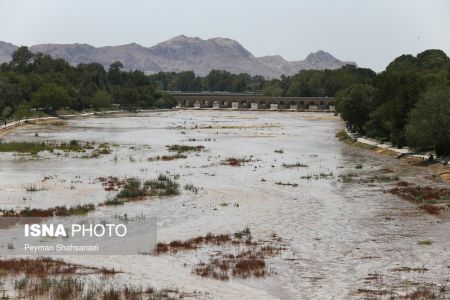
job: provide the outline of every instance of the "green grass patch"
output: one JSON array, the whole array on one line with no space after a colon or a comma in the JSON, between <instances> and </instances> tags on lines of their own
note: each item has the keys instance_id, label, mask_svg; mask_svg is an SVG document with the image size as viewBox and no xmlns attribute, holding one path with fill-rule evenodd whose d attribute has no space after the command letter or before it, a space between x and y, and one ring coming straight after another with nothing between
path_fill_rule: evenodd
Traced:
<instances>
[{"instance_id":1,"label":"green grass patch","mask_svg":"<svg viewBox=\"0 0 450 300\"><path fill-rule=\"evenodd\" d=\"M170 161L178 159L184 159L188 156L178 153L177 154L169 155L158 156L150 158L148 158L148 161Z\"/></svg>"},{"instance_id":2,"label":"green grass patch","mask_svg":"<svg viewBox=\"0 0 450 300\"><path fill-rule=\"evenodd\" d=\"M313 178L314 180L325 179L334 178L334 173L332 172L328 173L320 172L322 173L314 174L309 174L305 176L301 176L300 179L312 180Z\"/></svg>"},{"instance_id":3,"label":"green grass patch","mask_svg":"<svg viewBox=\"0 0 450 300\"><path fill-rule=\"evenodd\" d=\"M70 140L72 141L59 143L37 142L29 142L25 141L21 142L6 142L0 141L0 152L9 152L28 153L34 155L44 151L53 152L56 150L67 152L85 152L88 150L92 150L90 154L83 156L84 157L97 157L103 154L109 154L111 151L107 144L101 144L95 148L95 143L86 142L86 143L75 140Z\"/></svg>"},{"instance_id":4,"label":"green grass patch","mask_svg":"<svg viewBox=\"0 0 450 300\"><path fill-rule=\"evenodd\" d=\"M185 186L184 184L184 189L192 192L196 194L198 194L199 188L194 186L193 184L186 184Z\"/></svg>"},{"instance_id":5,"label":"green grass patch","mask_svg":"<svg viewBox=\"0 0 450 300\"><path fill-rule=\"evenodd\" d=\"M52 208L42 209L36 209L26 208L22 210L18 211L10 210L0 210L4 217L42 217L61 216L82 215L86 214L91 211L95 210L95 204L85 204L83 205L79 205L70 207L62 206L57 206Z\"/></svg>"},{"instance_id":6,"label":"green grass patch","mask_svg":"<svg viewBox=\"0 0 450 300\"><path fill-rule=\"evenodd\" d=\"M34 155L42 151L46 151L53 152L54 148L55 147L51 145L46 143L26 142L8 142L6 143L1 141L0 144L0 152L10 152L29 153L33 155Z\"/></svg>"},{"instance_id":7,"label":"green grass patch","mask_svg":"<svg viewBox=\"0 0 450 300\"><path fill-rule=\"evenodd\" d=\"M309 167L308 165L298 162L294 163L288 164L287 163L283 163L282 166L286 168L295 168L302 167L304 168Z\"/></svg>"},{"instance_id":8,"label":"green grass patch","mask_svg":"<svg viewBox=\"0 0 450 300\"><path fill-rule=\"evenodd\" d=\"M165 147L167 147L169 151L174 152L180 153L189 152L199 152L203 150L204 150L205 147L201 145L194 146L186 145L180 145L177 144L173 145L169 145Z\"/></svg>"},{"instance_id":9,"label":"green grass patch","mask_svg":"<svg viewBox=\"0 0 450 300\"><path fill-rule=\"evenodd\" d=\"M417 244L422 245L426 245L424 246L432 245L432 241L430 240L421 240L417 242L419 243Z\"/></svg>"},{"instance_id":10,"label":"green grass patch","mask_svg":"<svg viewBox=\"0 0 450 300\"><path fill-rule=\"evenodd\" d=\"M119 183L120 189L116 196L114 198L108 199L99 206L105 205L109 206L114 205L121 205L126 202L142 200L146 197L153 196L174 196L180 194L179 184L173 179L171 177L161 173L157 178L150 180L143 181L137 178L126 178Z\"/></svg>"}]
</instances>

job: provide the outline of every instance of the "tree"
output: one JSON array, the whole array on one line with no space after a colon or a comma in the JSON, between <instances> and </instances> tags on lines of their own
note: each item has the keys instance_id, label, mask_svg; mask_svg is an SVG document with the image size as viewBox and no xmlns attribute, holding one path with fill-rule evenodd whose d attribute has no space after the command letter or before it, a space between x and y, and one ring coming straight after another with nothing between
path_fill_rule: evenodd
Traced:
<instances>
[{"instance_id":1,"label":"tree","mask_svg":"<svg viewBox=\"0 0 450 300\"><path fill-rule=\"evenodd\" d=\"M268 85L264 88L263 95L263 96L276 97L282 96L283 92L284 92L282 88L276 83L273 83Z\"/></svg>"},{"instance_id":2,"label":"tree","mask_svg":"<svg viewBox=\"0 0 450 300\"><path fill-rule=\"evenodd\" d=\"M122 73L123 65L120 61L116 61L110 65L108 72L108 77L111 84L116 85L120 85L122 82Z\"/></svg>"},{"instance_id":3,"label":"tree","mask_svg":"<svg viewBox=\"0 0 450 300\"><path fill-rule=\"evenodd\" d=\"M32 98L33 106L37 108L42 108L46 110L54 110L71 105L73 103L72 99L65 88L54 83L47 83L42 86L34 93L32 94Z\"/></svg>"},{"instance_id":4,"label":"tree","mask_svg":"<svg viewBox=\"0 0 450 300\"><path fill-rule=\"evenodd\" d=\"M99 90L95 92L93 96L92 95L91 104L96 108L106 108L111 107L112 99L111 95L106 91L104 90Z\"/></svg>"},{"instance_id":5,"label":"tree","mask_svg":"<svg viewBox=\"0 0 450 300\"><path fill-rule=\"evenodd\" d=\"M31 106L29 102L23 101L16 109L16 115L19 120L24 119L28 119L29 116L31 111Z\"/></svg>"},{"instance_id":6,"label":"tree","mask_svg":"<svg viewBox=\"0 0 450 300\"><path fill-rule=\"evenodd\" d=\"M230 91L232 83L231 74L230 72L223 70L211 70L205 79L207 85L207 89L210 91Z\"/></svg>"},{"instance_id":7,"label":"tree","mask_svg":"<svg viewBox=\"0 0 450 300\"><path fill-rule=\"evenodd\" d=\"M411 113L410 121L406 127L406 136L408 145L418 150L428 150L435 149L437 155L441 155L446 156L450 155L450 87L442 88L433 88L424 93Z\"/></svg>"},{"instance_id":8,"label":"tree","mask_svg":"<svg viewBox=\"0 0 450 300\"><path fill-rule=\"evenodd\" d=\"M364 133L364 126L368 120L370 114L373 109L373 102L375 91L374 87L364 84L356 84L338 93L336 100L336 110L340 113L342 118L349 123L351 127L361 133Z\"/></svg>"},{"instance_id":9,"label":"tree","mask_svg":"<svg viewBox=\"0 0 450 300\"><path fill-rule=\"evenodd\" d=\"M2 118L4 122L5 126L7 123L7 121L10 116L11 115L13 111L11 107L8 106L4 107L4 108L2 112Z\"/></svg>"},{"instance_id":10,"label":"tree","mask_svg":"<svg viewBox=\"0 0 450 300\"><path fill-rule=\"evenodd\" d=\"M34 55L26 46L22 46L17 49L12 55L12 59L10 64L13 69L19 71L19 72L23 72L27 69L28 63L30 63Z\"/></svg>"},{"instance_id":11,"label":"tree","mask_svg":"<svg viewBox=\"0 0 450 300\"><path fill-rule=\"evenodd\" d=\"M429 49L418 54L417 56L417 60L420 66L425 69L432 70L438 68L438 69L442 67L444 65L449 63L450 61L446 53L441 50L433 49Z\"/></svg>"}]
</instances>

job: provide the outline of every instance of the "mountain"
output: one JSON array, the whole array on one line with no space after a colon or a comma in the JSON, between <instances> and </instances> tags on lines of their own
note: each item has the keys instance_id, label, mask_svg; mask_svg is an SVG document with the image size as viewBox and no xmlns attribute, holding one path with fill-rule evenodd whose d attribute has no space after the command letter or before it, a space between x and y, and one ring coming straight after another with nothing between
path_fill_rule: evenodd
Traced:
<instances>
[{"instance_id":1,"label":"mountain","mask_svg":"<svg viewBox=\"0 0 450 300\"><path fill-rule=\"evenodd\" d=\"M73 65L84 63L97 62L107 67L115 61L121 61L126 70L136 69L151 73L163 71L171 71L176 72L190 70L201 76L206 75L211 69L223 69L235 73L248 73L254 75L261 75L271 78L277 78L283 75L292 75L304 69L336 69L353 62L341 61L324 51L320 51L309 54L304 61L287 61L278 55L272 56L256 57L235 40L224 38L213 38L205 40L195 37L189 37L181 35L148 48L134 43L116 46L96 47L86 44L42 44L31 46L30 50L34 52L41 52L55 57L64 59ZM18 47L8 43L0 42L0 63L10 61L10 55Z\"/></svg>"},{"instance_id":2,"label":"mountain","mask_svg":"<svg viewBox=\"0 0 450 300\"><path fill-rule=\"evenodd\" d=\"M13 44L0 41L0 63L6 62L10 60L11 59L11 55L17 48L17 46L13 45Z\"/></svg>"}]
</instances>

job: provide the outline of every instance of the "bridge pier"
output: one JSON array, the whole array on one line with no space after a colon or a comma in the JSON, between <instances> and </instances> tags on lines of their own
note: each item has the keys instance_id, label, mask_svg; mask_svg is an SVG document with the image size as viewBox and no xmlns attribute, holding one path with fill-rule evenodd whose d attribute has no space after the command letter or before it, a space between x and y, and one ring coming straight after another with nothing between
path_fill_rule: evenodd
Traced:
<instances>
[{"instance_id":1,"label":"bridge pier","mask_svg":"<svg viewBox=\"0 0 450 300\"><path fill-rule=\"evenodd\" d=\"M252 110L256 110L260 108L259 107L258 103L254 102L251 103L251 108Z\"/></svg>"},{"instance_id":2,"label":"bridge pier","mask_svg":"<svg viewBox=\"0 0 450 300\"><path fill-rule=\"evenodd\" d=\"M239 102L234 101L232 102L231 103L231 108L234 109L239 109Z\"/></svg>"},{"instance_id":3,"label":"bridge pier","mask_svg":"<svg viewBox=\"0 0 450 300\"><path fill-rule=\"evenodd\" d=\"M273 110L278 110L279 108L279 104L275 103L271 103L270 106L270 108L268 109Z\"/></svg>"},{"instance_id":4,"label":"bridge pier","mask_svg":"<svg viewBox=\"0 0 450 300\"><path fill-rule=\"evenodd\" d=\"M295 104L291 104L290 106L290 110L297 110L298 108L299 107Z\"/></svg>"}]
</instances>

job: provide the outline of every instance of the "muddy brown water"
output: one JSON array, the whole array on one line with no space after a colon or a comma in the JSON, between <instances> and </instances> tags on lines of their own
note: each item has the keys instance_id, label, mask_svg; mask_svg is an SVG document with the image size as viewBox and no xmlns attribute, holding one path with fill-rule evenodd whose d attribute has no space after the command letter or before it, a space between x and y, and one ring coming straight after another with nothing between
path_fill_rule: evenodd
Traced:
<instances>
[{"instance_id":1,"label":"muddy brown water","mask_svg":"<svg viewBox=\"0 0 450 300\"><path fill-rule=\"evenodd\" d=\"M416 285L446 286L450 278L450 229L448 219L425 214L414 205L385 192L396 182L359 183L342 181L339 176L355 172L360 179L382 174L387 167L402 180L420 184L445 185L433 179L427 169L408 166L401 161L344 145L335 138L335 133L343 127L343 123L330 115L301 113L220 111L170 111L115 117L89 118L69 121L67 126L54 127L50 126L19 128L5 136L4 140L59 141L79 140L110 143L113 153L96 158L80 158L81 154L57 154L42 153L37 157L0 153L0 203L2 208L15 209L27 207L37 208L103 202L115 192L106 192L97 178L111 176L151 179L164 172L179 175L180 185L191 184L200 188L198 194L183 190L180 196L145 200L116 207L101 207L91 214L101 216L126 213L130 215L145 214L158 217L158 240L168 241L212 233L236 232L249 225L256 239L275 233L283 239L282 244L286 249L282 255L268 260L273 275L262 279L232 280L226 282L200 278L191 273L193 264L207 255L209 250L161 256L71 257L65 258L75 262L121 269L127 273L119 275L119 282L156 287L176 287L186 292L199 291L198 298L297 299L357 299L371 296L371 291L385 291L383 298L412 291ZM171 161L147 161L151 157L167 154L166 144L204 145L205 151L187 154L189 158ZM247 158L251 160L240 167L222 166L221 161L227 157ZM304 163L309 167L287 168L282 164ZM420 272L398 270L405 267L428 269ZM26 186L37 186L41 191L27 192ZM276 182L298 184L294 186L277 186ZM423 240L431 241L430 245L418 244ZM314 180L321 173L329 175ZM284 153L275 153L280 148Z\"/></svg>"}]
</instances>

